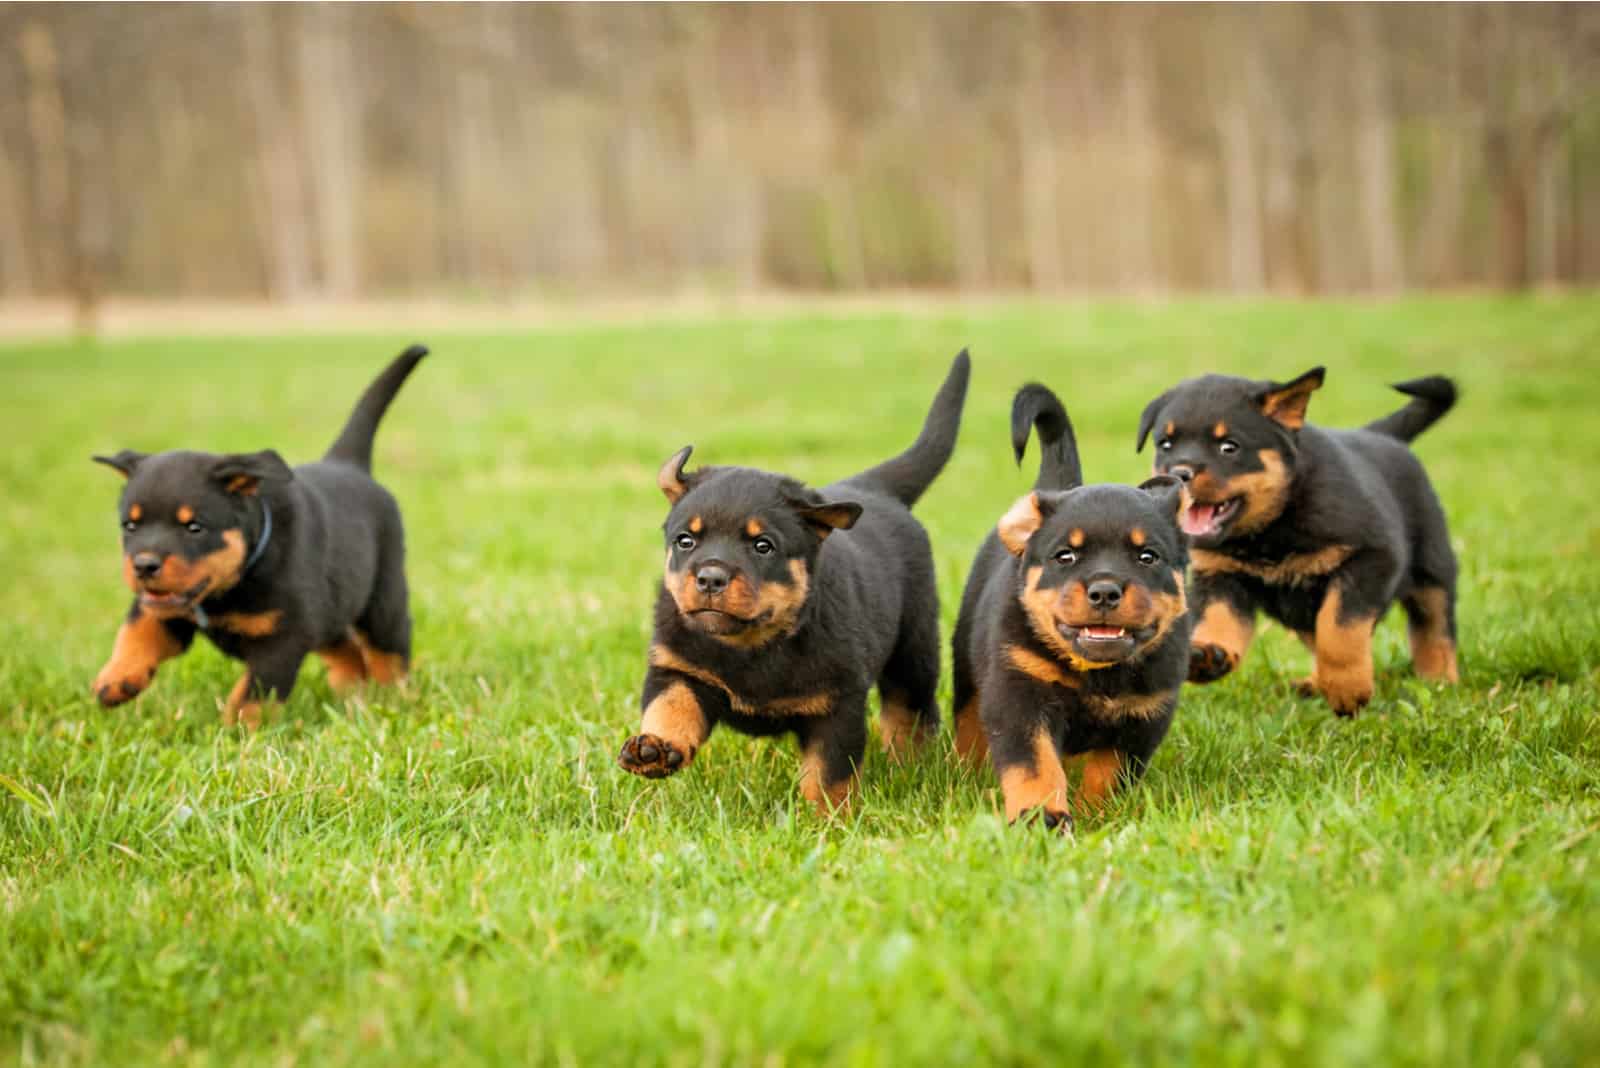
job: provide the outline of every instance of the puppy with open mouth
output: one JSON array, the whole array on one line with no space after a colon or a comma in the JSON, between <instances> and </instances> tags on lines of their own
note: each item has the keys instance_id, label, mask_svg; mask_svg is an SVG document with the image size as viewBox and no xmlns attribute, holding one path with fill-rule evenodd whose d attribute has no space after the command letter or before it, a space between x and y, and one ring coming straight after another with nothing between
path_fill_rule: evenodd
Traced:
<instances>
[{"instance_id":1,"label":"puppy with open mouth","mask_svg":"<svg viewBox=\"0 0 1600 1068\"><path fill-rule=\"evenodd\" d=\"M882 744L894 756L905 754L938 732L935 698L939 669L938 602L929 538L909 510L943 468L954 447L969 375L969 359L962 351L936 396L917 441L905 452L856 476L815 491L784 475L742 467L685 468L691 449L683 448L663 465L657 480L671 507L665 524L666 557L642 697L642 722L618 754L621 768L647 778L667 777L686 769L719 723L751 735L796 735L802 749L801 791L824 815L845 803L866 746L865 703L873 685L880 691Z\"/></svg>"},{"instance_id":2,"label":"puppy with open mouth","mask_svg":"<svg viewBox=\"0 0 1600 1068\"><path fill-rule=\"evenodd\" d=\"M120 497L124 581L136 595L92 690L107 708L133 699L149 686L160 663L186 651L199 631L227 655L243 660L247 669L224 703L223 722L259 726L263 701L287 699L306 655L316 651L328 664L330 682L341 688L366 680L398 682L409 668L411 641L401 516L397 502L371 475L372 442L379 422L409 374L429 350L417 344L398 356L365 391L339 437L321 461L291 469L274 450L224 455L180 450L149 454L129 450L95 458L127 479Z\"/></svg>"},{"instance_id":3,"label":"puppy with open mouth","mask_svg":"<svg viewBox=\"0 0 1600 1068\"><path fill-rule=\"evenodd\" d=\"M1156 478L1139 487L1084 484L1071 424L1057 397L1037 383L1020 390L1013 403L1011 441L1019 464L1034 427L1040 439L1041 463L1034 489L1014 504L979 550L965 590L954 638L954 701L957 751L974 763L989 757L1000 779L1008 821L1036 817L1052 828L1070 828L1072 807L1062 756L1086 755L1076 805L1098 807L1117 784L1137 781L1169 728L1189 661L1184 579L1187 545L1178 525L1187 499L1177 478Z\"/></svg>"},{"instance_id":4,"label":"puppy with open mouth","mask_svg":"<svg viewBox=\"0 0 1600 1068\"><path fill-rule=\"evenodd\" d=\"M1184 522L1192 543L1192 610L1196 617L1190 680L1214 682L1237 668L1251 641L1258 609L1294 630L1314 655L1314 673L1298 685L1302 692L1320 694L1338 716L1351 716L1368 703L1374 690L1371 644L1373 628L1396 599L1408 615L1413 665L1419 677L1455 682L1458 678L1455 610L1457 569L1443 509L1419 460L1407 446L1455 404L1455 386L1442 376L1417 379L1394 387L1412 398L1404 407L1361 429L1325 429L1305 422L1309 398L1325 381L1321 366L1281 384L1212 374L1181 383L1149 403L1141 416L1137 447L1155 437L1154 471L1183 478L1195 501Z\"/></svg>"}]
</instances>

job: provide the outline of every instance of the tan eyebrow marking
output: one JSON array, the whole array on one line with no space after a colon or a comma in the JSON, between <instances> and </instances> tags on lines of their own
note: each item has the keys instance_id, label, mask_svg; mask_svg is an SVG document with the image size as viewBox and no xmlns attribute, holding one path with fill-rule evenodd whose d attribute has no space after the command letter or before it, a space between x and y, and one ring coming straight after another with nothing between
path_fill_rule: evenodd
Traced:
<instances>
[{"instance_id":1,"label":"tan eyebrow marking","mask_svg":"<svg viewBox=\"0 0 1600 1068\"><path fill-rule=\"evenodd\" d=\"M1142 547L1146 544L1147 538L1145 532L1139 527L1133 527L1130 531L1130 540L1135 547Z\"/></svg>"},{"instance_id":2,"label":"tan eyebrow marking","mask_svg":"<svg viewBox=\"0 0 1600 1068\"><path fill-rule=\"evenodd\" d=\"M193 520L195 514L193 508L184 504L177 509L176 517L178 522L182 524L186 524Z\"/></svg>"},{"instance_id":3,"label":"tan eyebrow marking","mask_svg":"<svg viewBox=\"0 0 1600 1068\"><path fill-rule=\"evenodd\" d=\"M765 528L757 518L752 517L746 522L745 529L747 535L753 538L763 533Z\"/></svg>"},{"instance_id":4,"label":"tan eyebrow marking","mask_svg":"<svg viewBox=\"0 0 1600 1068\"><path fill-rule=\"evenodd\" d=\"M704 522L701 516L698 515L691 518L688 528L692 533L698 534L702 532L704 528Z\"/></svg>"},{"instance_id":5,"label":"tan eyebrow marking","mask_svg":"<svg viewBox=\"0 0 1600 1068\"><path fill-rule=\"evenodd\" d=\"M143 510L140 504L134 503L129 510L129 518L134 521L140 520L143 514Z\"/></svg>"},{"instance_id":6,"label":"tan eyebrow marking","mask_svg":"<svg viewBox=\"0 0 1600 1068\"><path fill-rule=\"evenodd\" d=\"M1226 437L1228 432L1227 424L1219 420L1214 426L1212 430L1213 436L1218 439Z\"/></svg>"},{"instance_id":7,"label":"tan eyebrow marking","mask_svg":"<svg viewBox=\"0 0 1600 1068\"><path fill-rule=\"evenodd\" d=\"M1165 435L1169 437L1175 433L1175 423L1170 420L1165 424L1164 431Z\"/></svg>"},{"instance_id":8,"label":"tan eyebrow marking","mask_svg":"<svg viewBox=\"0 0 1600 1068\"><path fill-rule=\"evenodd\" d=\"M1076 528L1070 532L1068 541L1071 546L1075 548L1082 547L1086 539L1085 533L1082 529Z\"/></svg>"}]
</instances>

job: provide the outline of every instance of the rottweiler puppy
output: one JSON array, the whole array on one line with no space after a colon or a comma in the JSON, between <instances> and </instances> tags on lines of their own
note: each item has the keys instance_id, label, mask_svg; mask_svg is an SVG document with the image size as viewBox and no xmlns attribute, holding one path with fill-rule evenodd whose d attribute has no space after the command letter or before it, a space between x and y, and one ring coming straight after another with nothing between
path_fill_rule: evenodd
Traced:
<instances>
[{"instance_id":1,"label":"rottweiler puppy","mask_svg":"<svg viewBox=\"0 0 1600 1068\"><path fill-rule=\"evenodd\" d=\"M666 555L642 695L642 725L619 752L621 768L651 779L686 769L718 723L757 737L793 733L802 751L801 792L823 815L845 804L866 744L865 703L873 685L880 691L882 745L896 759L939 731L935 695L939 671L938 601L929 538L909 510L948 461L956 439L971 367L965 350L955 360L914 444L901 455L819 491L783 475L742 467L685 468L692 447L680 449L660 470L657 483L671 505L664 527Z\"/></svg>"},{"instance_id":2,"label":"rottweiler puppy","mask_svg":"<svg viewBox=\"0 0 1600 1068\"><path fill-rule=\"evenodd\" d=\"M1000 780L1008 821L1035 815L1051 828L1067 829L1073 821L1062 757L1087 753L1077 804L1097 807L1117 784L1137 782L1172 721L1189 658L1184 572L1188 549L1179 525L1187 497L1178 479L1160 476L1138 487L1084 484L1070 419L1054 393L1033 383L1015 395L1011 442L1020 465L1031 429L1037 427L1042 458L1034 489L1014 504L980 548L966 586L954 638L954 712L957 751L975 763L988 755Z\"/></svg>"},{"instance_id":3,"label":"rottweiler puppy","mask_svg":"<svg viewBox=\"0 0 1600 1068\"><path fill-rule=\"evenodd\" d=\"M1222 678L1240 663L1252 638L1258 609L1295 631L1314 655L1314 673L1297 685L1305 693L1320 693L1338 716L1353 716L1374 694L1371 640L1375 625L1397 598L1407 612L1414 669L1424 679L1458 680L1455 612L1457 569L1443 509L1418 458L1406 446L1454 405L1456 389L1446 377L1419 378L1393 387L1412 398L1405 406L1361 429L1331 430L1306 423L1309 397L1325 381L1319 366L1285 383L1212 375L1185 381L1152 401L1140 416L1137 449L1155 434L1154 471L1183 478L1194 500L1184 525L1192 543L1192 610L1197 617L1189 679L1202 683Z\"/></svg>"},{"instance_id":4,"label":"rottweiler puppy","mask_svg":"<svg viewBox=\"0 0 1600 1068\"><path fill-rule=\"evenodd\" d=\"M379 421L408 375L429 350L416 344L401 354L365 391L339 437L321 461L291 469L274 450L224 455L174 450L150 455L129 450L93 459L117 470L126 480L119 501L124 580L136 596L116 637L113 653L94 681L93 693L108 708L129 701L149 686L160 663L186 651L198 632L247 668L224 704L223 723L259 726L262 700L288 698L306 654L316 651L327 663L330 683L340 688L368 679L388 684L402 679L410 666L411 638L401 516L396 500L371 477L372 442Z\"/></svg>"}]
</instances>

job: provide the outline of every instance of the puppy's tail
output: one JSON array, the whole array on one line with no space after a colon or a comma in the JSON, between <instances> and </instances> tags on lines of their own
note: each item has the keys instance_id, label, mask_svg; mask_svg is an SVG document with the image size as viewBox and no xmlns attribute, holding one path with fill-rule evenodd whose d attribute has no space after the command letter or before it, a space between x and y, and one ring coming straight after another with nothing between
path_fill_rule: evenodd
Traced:
<instances>
[{"instance_id":1,"label":"puppy's tail","mask_svg":"<svg viewBox=\"0 0 1600 1068\"><path fill-rule=\"evenodd\" d=\"M1083 485L1083 476L1073 428L1063 405L1051 390L1039 383L1029 383L1021 388L1014 398L1011 419L1011 434L1014 453L1019 466L1024 457L1030 432L1036 429L1040 440L1041 462L1034 489L1040 490L1063 491Z\"/></svg>"},{"instance_id":2,"label":"puppy's tail","mask_svg":"<svg viewBox=\"0 0 1600 1068\"><path fill-rule=\"evenodd\" d=\"M918 438L905 452L849 479L894 496L909 507L915 503L946 464L955 445L970 374L970 357L964 348L954 360L946 379L935 397Z\"/></svg>"},{"instance_id":3,"label":"puppy's tail","mask_svg":"<svg viewBox=\"0 0 1600 1068\"><path fill-rule=\"evenodd\" d=\"M1395 384L1394 389L1413 398L1408 404L1392 413L1367 425L1365 429L1408 442L1412 441L1448 412L1453 406L1457 398L1456 388L1450 379L1442 376L1429 376Z\"/></svg>"},{"instance_id":4,"label":"puppy's tail","mask_svg":"<svg viewBox=\"0 0 1600 1068\"><path fill-rule=\"evenodd\" d=\"M324 460L348 463L370 472L373 441L378 424L392 401L414 368L429 351L424 345L413 344L401 353L368 387L361 397L338 438L324 456Z\"/></svg>"}]
</instances>

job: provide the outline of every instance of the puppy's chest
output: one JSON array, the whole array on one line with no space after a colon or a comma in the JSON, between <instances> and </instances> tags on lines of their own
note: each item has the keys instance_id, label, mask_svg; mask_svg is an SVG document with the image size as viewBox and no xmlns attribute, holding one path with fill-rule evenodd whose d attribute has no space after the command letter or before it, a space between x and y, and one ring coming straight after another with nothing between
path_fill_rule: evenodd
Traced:
<instances>
[{"instance_id":1,"label":"puppy's chest","mask_svg":"<svg viewBox=\"0 0 1600 1068\"><path fill-rule=\"evenodd\" d=\"M1239 547L1224 551L1196 548L1191 551L1191 565L1196 576L1233 576L1273 589L1293 591L1325 587L1329 577L1349 560L1356 550L1351 544L1331 542L1323 544Z\"/></svg>"},{"instance_id":2,"label":"puppy's chest","mask_svg":"<svg viewBox=\"0 0 1600 1068\"><path fill-rule=\"evenodd\" d=\"M696 656L660 642L651 648L650 660L654 666L689 676L724 693L734 711L745 716L765 717L822 716L832 711L847 682L839 666L816 658L803 658L783 655L782 651L765 652L757 651L742 657Z\"/></svg>"}]
</instances>

